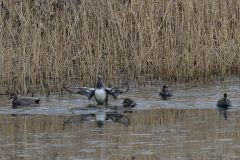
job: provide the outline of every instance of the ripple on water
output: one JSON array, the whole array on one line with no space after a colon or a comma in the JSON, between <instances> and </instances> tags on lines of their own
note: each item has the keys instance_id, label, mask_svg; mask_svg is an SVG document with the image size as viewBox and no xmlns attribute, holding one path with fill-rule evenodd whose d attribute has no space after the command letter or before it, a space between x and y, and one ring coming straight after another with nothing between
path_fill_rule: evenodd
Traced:
<instances>
[{"instance_id":1,"label":"ripple on water","mask_svg":"<svg viewBox=\"0 0 240 160\"><path fill-rule=\"evenodd\" d=\"M214 141L223 142L232 142L234 140L229 138L225 138L223 139L217 139Z\"/></svg>"},{"instance_id":2,"label":"ripple on water","mask_svg":"<svg viewBox=\"0 0 240 160\"><path fill-rule=\"evenodd\" d=\"M86 149L82 149L78 150L81 152L90 153L95 153L96 151L96 149L88 148L84 148Z\"/></svg>"},{"instance_id":3,"label":"ripple on water","mask_svg":"<svg viewBox=\"0 0 240 160\"><path fill-rule=\"evenodd\" d=\"M155 153L151 150L141 150L137 153L135 154L146 155L153 155Z\"/></svg>"}]
</instances>

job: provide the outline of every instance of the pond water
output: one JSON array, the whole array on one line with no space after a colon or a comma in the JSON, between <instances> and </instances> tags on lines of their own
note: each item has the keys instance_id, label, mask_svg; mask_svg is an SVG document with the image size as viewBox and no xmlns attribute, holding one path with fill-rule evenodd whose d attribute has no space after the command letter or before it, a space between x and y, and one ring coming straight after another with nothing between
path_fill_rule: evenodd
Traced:
<instances>
[{"instance_id":1,"label":"pond water","mask_svg":"<svg viewBox=\"0 0 240 160\"><path fill-rule=\"evenodd\" d=\"M156 160L163 159L178 159L182 160L189 159L240 159L240 91L240 85L239 81L226 81L207 85L185 84L170 84L170 89L173 90L174 96L167 100L162 100L158 95L161 86L151 86L132 88L129 92L122 95L120 99L116 101L110 98L109 102L112 106L116 106L121 109L122 98L129 97L136 101L137 105L132 112L125 112L117 110L118 115L123 115L125 119L129 121L126 126L125 120L123 123L116 123L110 119L105 122L103 127L99 127L92 116L100 111L109 115L117 111L110 108L85 108L90 104L95 104L95 101L88 102L87 98L79 95L70 95L66 93L62 96L53 95L49 97L41 97L41 102L40 107L20 109L12 109L10 100L8 96L0 96L0 160L13 160L23 159L30 160L34 159L39 160L50 160L55 159L60 160L64 159L75 160L88 159L86 160L104 159L108 160L117 159L131 160L152 159ZM228 93L229 98L232 102L233 107L228 112L228 118L224 118L223 114L219 113L216 106L217 100L223 97L224 92ZM83 120L76 124L73 117ZM74 123L64 125L69 119ZM91 115L89 118L85 115Z\"/></svg>"}]
</instances>

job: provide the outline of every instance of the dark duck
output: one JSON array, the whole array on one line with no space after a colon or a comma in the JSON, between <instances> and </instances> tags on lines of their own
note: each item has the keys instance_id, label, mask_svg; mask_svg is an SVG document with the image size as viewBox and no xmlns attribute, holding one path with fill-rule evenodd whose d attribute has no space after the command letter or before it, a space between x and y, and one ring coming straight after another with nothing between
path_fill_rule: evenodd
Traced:
<instances>
[{"instance_id":1,"label":"dark duck","mask_svg":"<svg viewBox=\"0 0 240 160\"><path fill-rule=\"evenodd\" d=\"M159 94L159 97L160 95L163 99L167 99L169 97L173 96L172 91L169 91L167 86L165 85L164 85L161 90Z\"/></svg>"},{"instance_id":2,"label":"dark duck","mask_svg":"<svg viewBox=\"0 0 240 160\"><path fill-rule=\"evenodd\" d=\"M136 102L133 100L129 98L124 98L123 102L122 103L123 107L126 108L132 108L136 106Z\"/></svg>"},{"instance_id":3,"label":"dark duck","mask_svg":"<svg viewBox=\"0 0 240 160\"><path fill-rule=\"evenodd\" d=\"M40 99L36 97L23 97L19 98L16 93L12 93L10 96L10 98L12 101L12 107L15 108L27 106L31 106L38 105L40 101Z\"/></svg>"},{"instance_id":4,"label":"dark duck","mask_svg":"<svg viewBox=\"0 0 240 160\"><path fill-rule=\"evenodd\" d=\"M110 95L115 99L117 99L119 95L128 91L129 90L129 86L128 83L125 83L126 90L124 91L120 89L123 87L119 88L115 87L109 88L105 88L102 78L101 74L98 74L97 79L96 87L95 88L83 87L74 88L68 87L64 87L66 90L72 93L74 93L87 96L89 101L90 100L94 97L98 105L107 105L108 103L108 95Z\"/></svg>"},{"instance_id":5,"label":"dark duck","mask_svg":"<svg viewBox=\"0 0 240 160\"><path fill-rule=\"evenodd\" d=\"M218 108L226 110L230 108L232 105L231 101L227 98L227 93L224 93L224 97L222 99L218 100L217 105Z\"/></svg>"},{"instance_id":6,"label":"dark duck","mask_svg":"<svg viewBox=\"0 0 240 160\"><path fill-rule=\"evenodd\" d=\"M228 118L228 114L227 110L231 107L232 107L232 105L231 101L227 98L227 94L225 93L224 92L224 97L222 99L218 100L217 105L218 108L220 113L222 113L223 112L225 120L226 119Z\"/></svg>"}]
</instances>

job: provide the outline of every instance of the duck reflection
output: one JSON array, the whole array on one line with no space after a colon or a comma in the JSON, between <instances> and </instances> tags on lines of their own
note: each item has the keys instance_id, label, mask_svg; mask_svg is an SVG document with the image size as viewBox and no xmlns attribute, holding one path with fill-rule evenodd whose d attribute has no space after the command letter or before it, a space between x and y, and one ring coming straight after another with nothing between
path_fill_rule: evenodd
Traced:
<instances>
[{"instance_id":1,"label":"duck reflection","mask_svg":"<svg viewBox=\"0 0 240 160\"><path fill-rule=\"evenodd\" d=\"M128 126L130 123L130 119L125 115L119 113L115 111L108 112L100 109L93 113L85 114L75 115L70 117L63 123L64 129L67 124L77 124L82 123L88 121L96 121L97 126L101 128L102 127L104 126L105 122L110 120L111 121L119 123L125 126Z\"/></svg>"},{"instance_id":2,"label":"duck reflection","mask_svg":"<svg viewBox=\"0 0 240 160\"><path fill-rule=\"evenodd\" d=\"M225 119L227 120L228 118L228 110L220 109L219 110L220 114L223 114Z\"/></svg>"}]
</instances>

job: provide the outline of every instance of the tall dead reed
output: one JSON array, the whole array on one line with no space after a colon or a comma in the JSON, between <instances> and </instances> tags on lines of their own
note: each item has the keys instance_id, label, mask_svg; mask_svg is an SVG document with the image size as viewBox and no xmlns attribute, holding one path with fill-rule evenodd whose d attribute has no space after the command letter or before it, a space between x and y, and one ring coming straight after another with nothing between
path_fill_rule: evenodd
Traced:
<instances>
[{"instance_id":1,"label":"tall dead reed","mask_svg":"<svg viewBox=\"0 0 240 160\"><path fill-rule=\"evenodd\" d=\"M101 0L70 0L65 2L56 0L0 0L0 89L2 93L19 90L24 93L37 92L49 92L61 90L63 83L80 83L80 85L93 85L98 72L102 73L109 85L115 85L122 80L127 80L135 82L143 82L147 80L156 80L161 79L190 81L206 79L210 80L215 76L225 77L232 75L239 75L240 65L239 43L240 39L239 29L240 25L240 0L218 0L214 1L202 0L198 1L190 0Z\"/></svg>"}]
</instances>

